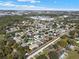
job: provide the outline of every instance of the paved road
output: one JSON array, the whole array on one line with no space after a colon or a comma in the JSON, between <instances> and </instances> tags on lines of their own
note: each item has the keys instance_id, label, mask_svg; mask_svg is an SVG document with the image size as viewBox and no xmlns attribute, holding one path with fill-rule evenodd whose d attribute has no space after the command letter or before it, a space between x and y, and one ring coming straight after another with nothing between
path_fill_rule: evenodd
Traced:
<instances>
[{"instance_id":1,"label":"paved road","mask_svg":"<svg viewBox=\"0 0 79 59\"><path fill-rule=\"evenodd\" d=\"M44 50L46 48L52 44L54 44L60 40L60 37L69 32L70 31L67 31L59 35L59 37L46 43L41 46L33 51L33 53L32 51L26 59L30 59L36 55L40 52Z\"/></svg>"}]
</instances>

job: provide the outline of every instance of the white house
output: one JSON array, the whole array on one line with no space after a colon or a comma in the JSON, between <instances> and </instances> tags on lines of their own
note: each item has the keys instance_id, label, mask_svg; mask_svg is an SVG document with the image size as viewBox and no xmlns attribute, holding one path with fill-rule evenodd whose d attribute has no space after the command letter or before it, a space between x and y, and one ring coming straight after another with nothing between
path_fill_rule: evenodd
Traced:
<instances>
[{"instance_id":1,"label":"white house","mask_svg":"<svg viewBox=\"0 0 79 59\"><path fill-rule=\"evenodd\" d=\"M68 55L69 54L65 52L58 58L61 59L66 59L66 58Z\"/></svg>"}]
</instances>

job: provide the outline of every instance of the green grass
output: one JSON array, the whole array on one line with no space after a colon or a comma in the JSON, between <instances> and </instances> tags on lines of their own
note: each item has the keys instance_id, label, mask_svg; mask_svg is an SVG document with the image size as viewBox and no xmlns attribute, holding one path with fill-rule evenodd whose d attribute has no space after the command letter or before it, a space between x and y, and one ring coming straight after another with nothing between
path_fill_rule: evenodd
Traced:
<instances>
[{"instance_id":1,"label":"green grass","mask_svg":"<svg viewBox=\"0 0 79 59\"><path fill-rule=\"evenodd\" d=\"M79 43L77 43L78 41L76 43L76 44L79 48Z\"/></svg>"},{"instance_id":2,"label":"green grass","mask_svg":"<svg viewBox=\"0 0 79 59\"><path fill-rule=\"evenodd\" d=\"M70 51L68 56L67 59L79 59L79 53L78 55L77 51Z\"/></svg>"},{"instance_id":3,"label":"green grass","mask_svg":"<svg viewBox=\"0 0 79 59\"><path fill-rule=\"evenodd\" d=\"M4 40L4 34L0 34L0 40Z\"/></svg>"},{"instance_id":4,"label":"green grass","mask_svg":"<svg viewBox=\"0 0 79 59\"><path fill-rule=\"evenodd\" d=\"M77 43L78 48L79 47L79 43Z\"/></svg>"}]
</instances>

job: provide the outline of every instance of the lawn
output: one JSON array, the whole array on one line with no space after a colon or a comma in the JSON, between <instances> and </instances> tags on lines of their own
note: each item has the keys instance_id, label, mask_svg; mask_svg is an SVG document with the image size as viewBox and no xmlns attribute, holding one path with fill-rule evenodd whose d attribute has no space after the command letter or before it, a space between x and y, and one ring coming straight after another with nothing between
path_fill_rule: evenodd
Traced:
<instances>
[{"instance_id":1,"label":"lawn","mask_svg":"<svg viewBox=\"0 0 79 59\"><path fill-rule=\"evenodd\" d=\"M0 34L0 40L4 40L4 35L2 34Z\"/></svg>"},{"instance_id":2,"label":"lawn","mask_svg":"<svg viewBox=\"0 0 79 59\"><path fill-rule=\"evenodd\" d=\"M79 59L79 55L77 51L70 51L68 56L67 59Z\"/></svg>"},{"instance_id":3,"label":"lawn","mask_svg":"<svg viewBox=\"0 0 79 59\"><path fill-rule=\"evenodd\" d=\"M79 47L79 41L76 42L78 47Z\"/></svg>"}]
</instances>

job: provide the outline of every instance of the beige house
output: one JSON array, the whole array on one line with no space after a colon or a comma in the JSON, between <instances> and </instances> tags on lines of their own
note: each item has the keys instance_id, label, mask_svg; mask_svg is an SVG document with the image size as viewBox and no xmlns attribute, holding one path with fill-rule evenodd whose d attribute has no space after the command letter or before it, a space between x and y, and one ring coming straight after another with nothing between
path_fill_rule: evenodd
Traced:
<instances>
[{"instance_id":1,"label":"beige house","mask_svg":"<svg viewBox=\"0 0 79 59\"><path fill-rule=\"evenodd\" d=\"M29 47L29 49L34 50L32 49L36 48L40 46L36 44L31 44Z\"/></svg>"}]
</instances>

